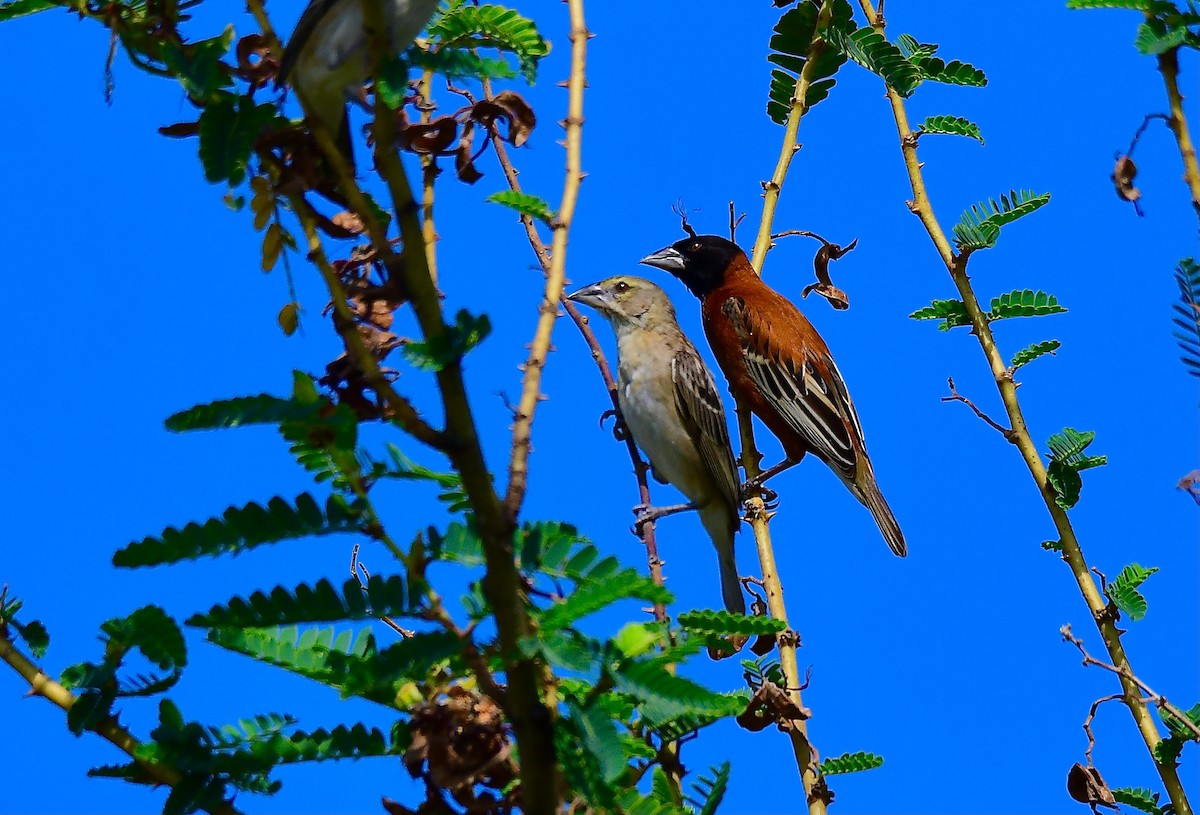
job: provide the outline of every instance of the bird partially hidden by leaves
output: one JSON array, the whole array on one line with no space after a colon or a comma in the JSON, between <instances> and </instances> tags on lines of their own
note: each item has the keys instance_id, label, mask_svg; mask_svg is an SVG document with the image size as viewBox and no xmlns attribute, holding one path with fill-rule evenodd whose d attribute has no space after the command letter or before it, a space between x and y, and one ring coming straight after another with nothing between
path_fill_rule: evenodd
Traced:
<instances>
[{"instance_id":1,"label":"bird partially hidden by leaves","mask_svg":"<svg viewBox=\"0 0 1200 815\"><path fill-rule=\"evenodd\" d=\"M735 243L715 235L687 237L644 258L641 262L671 272L701 301L704 332L736 398L742 400L782 442L786 458L745 485L756 488L772 476L798 463L809 451L830 467L855 497L869 509L891 550L900 557L908 554L904 536L876 481L859 420L845 383L824 340L794 304L768 286L754 270L744 252Z\"/></svg>"},{"instance_id":2,"label":"bird partially hidden by leaves","mask_svg":"<svg viewBox=\"0 0 1200 815\"><path fill-rule=\"evenodd\" d=\"M745 605L735 562L734 542L740 519L739 481L722 402L711 372L677 323L674 308L664 291L652 282L638 277L617 275L569 294L570 300L590 306L607 318L615 332L618 350L618 402L626 426L637 446L645 453L656 475L679 489L692 503L663 509L642 506L639 521L685 509L697 509L703 525L717 551L723 602L728 611L745 614Z\"/></svg>"},{"instance_id":3,"label":"bird partially hidden by leaves","mask_svg":"<svg viewBox=\"0 0 1200 815\"><path fill-rule=\"evenodd\" d=\"M340 151L353 167L352 140L346 106L348 100L361 98L362 87L370 72L368 46L362 11L362 0L310 0L284 50L276 80L277 87L289 82L300 92L308 106L308 115L317 117L336 140ZM386 0L382 5L387 27L391 54L397 53L411 44L431 18L438 5L438 0Z\"/></svg>"}]
</instances>

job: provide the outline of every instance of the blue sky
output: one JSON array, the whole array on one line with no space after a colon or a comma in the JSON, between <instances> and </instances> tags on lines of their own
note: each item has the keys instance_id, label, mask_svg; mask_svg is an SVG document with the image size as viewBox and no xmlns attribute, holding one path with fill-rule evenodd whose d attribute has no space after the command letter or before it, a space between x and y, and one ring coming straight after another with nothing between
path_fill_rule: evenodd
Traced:
<instances>
[{"instance_id":1,"label":"blue sky","mask_svg":"<svg viewBox=\"0 0 1200 815\"><path fill-rule=\"evenodd\" d=\"M161 425L172 411L220 397L288 390L292 368L318 372L339 347L321 318L322 286L300 257L293 259L307 330L285 339L274 322L289 293L281 270L263 276L249 213L230 213L200 171L194 141L165 140L154 128L193 116L180 88L117 61L114 105L102 99L106 32L54 12L0 25L8 81L0 83L8 215L0 224L10 294L0 340L11 367L2 411L10 459L0 577L52 631L47 671L98 655L98 623L154 602L181 618L238 593L346 574L349 541L332 538L263 548L239 558L140 571L113 570L110 553L127 542L246 502L310 488L277 434L265 428L176 436ZM945 334L906 315L954 288L905 201L909 192L880 80L851 65L801 128L801 144L775 223L861 244L832 270L853 308L837 313L815 297L801 304L831 346L858 406L879 481L909 539L909 559L892 558L867 514L821 464L809 461L774 482L783 503L772 526L789 609L804 641L800 661L813 666L811 737L824 756L865 749L887 757L883 769L832 780L839 812L1018 813L1078 811L1065 792L1065 774L1087 746L1080 725L1092 700L1117 690L1111 675L1082 665L1057 632L1068 621L1097 654L1101 647L1067 567L1037 545L1055 533L1017 452L961 405L941 403L948 375L987 412L1003 414L977 343L964 331ZM940 1L888 4L890 33L908 32L988 72L986 90L926 86L908 103L911 118L954 113L979 123L988 145L945 136L921 141L933 205L947 228L969 204L1017 186L1054 194L1049 207L1004 231L997 248L972 258L971 271L981 297L1027 287L1056 293L1069 314L996 326L1006 355L1040 339L1061 339L1063 350L1022 370L1020 396L1038 442L1065 426L1093 430L1110 466L1090 473L1073 519L1091 564L1112 576L1129 561L1163 568L1144 586L1151 612L1124 639L1137 672L1155 689L1185 707L1200 699L1197 654L1197 507L1173 485L1198 463L1196 381L1185 374L1169 331L1175 260L1196 252L1196 228L1169 131L1154 123L1137 151L1146 218L1115 197L1109 179L1114 154L1165 97L1153 64L1132 49L1136 14ZM739 8L710 3L589 3L591 41L584 149L585 182L570 245L567 274L578 286L617 273L643 274L665 286L706 359L697 304L679 284L636 260L681 236L669 205L682 198L699 230L724 231L729 199L750 214L740 236L748 243L783 131L765 117L768 35L779 13L764 0ZM524 345L532 335L542 281L515 217L482 199L505 185L490 156L474 188L443 178L439 194L440 261L447 309L487 310L495 332L466 362L471 394L493 471L505 471L509 415L497 392L517 393ZM623 448L595 423L608 401L579 335L560 321L535 430L527 519L568 519L628 564L645 566L640 546L627 532L637 495ZM87 768L122 759L107 742L70 736L59 712L0 671L4 812L157 812L164 793L85 777ZM308 729L355 719L386 722L373 707L209 646L191 635L192 664L174 696L188 718L215 724L266 711L297 711ZM731 757L735 769L724 812L787 813L804 808L786 738L772 731L751 735L728 722L706 731L683 754L693 771ZM240 799L246 812L379 812L379 795L410 800L415 791L399 764L378 760L286 770L278 797ZM558 202L563 157L554 123L565 111L566 14L561 2L521 0L555 46L529 96L543 123L517 157L526 189ZM680 515L659 525L667 575L680 609L717 604L715 560L696 518ZM1129 714L1111 705L1098 715L1096 762L1112 786L1158 786ZM811 279L812 242L791 238L768 256L766 281L794 299ZM430 492L404 489L381 499L396 533L449 520ZM692 675L715 687L737 687L741 670L730 661L697 665ZM398 385L424 407L436 403L427 375L406 369ZM143 735L155 721L154 703L130 701L121 718ZM225 21L211 3L190 31L208 37ZM749 530L739 536L741 572L757 570ZM272 7L280 30L289 31L300 4ZM1183 84L1193 88L1198 61L1185 54ZM376 573L388 569L385 551L363 554ZM403 441L408 454L433 465L437 456ZM589 622L597 634L620 624L615 616ZM1195 750L1187 749L1183 777L1195 779ZM760 433L769 462L779 448Z\"/></svg>"}]
</instances>

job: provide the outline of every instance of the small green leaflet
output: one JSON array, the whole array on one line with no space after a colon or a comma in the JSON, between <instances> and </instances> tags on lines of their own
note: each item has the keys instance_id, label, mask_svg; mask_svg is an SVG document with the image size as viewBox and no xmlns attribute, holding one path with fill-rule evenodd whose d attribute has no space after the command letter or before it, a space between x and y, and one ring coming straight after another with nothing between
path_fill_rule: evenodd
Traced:
<instances>
[{"instance_id":1,"label":"small green leaflet","mask_svg":"<svg viewBox=\"0 0 1200 815\"><path fill-rule=\"evenodd\" d=\"M1144 568L1135 562L1123 568L1117 577L1107 585L1105 593L1114 604L1133 621L1138 621L1145 617L1148 608L1146 600L1137 589L1149 576L1158 571L1158 567Z\"/></svg>"},{"instance_id":2,"label":"small green leaflet","mask_svg":"<svg viewBox=\"0 0 1200 815\"><path fill-rule=\"evenodd\" d=\"M522 215L549 225L554 219L555 215L548 202L538 196L512 190L505 190L489 195L485 200L505 206L516 211Z\"/></svg>"},{"instance_id":3,"label":"small green leaflet","mask_svg":"<svg viewBox=\"0 0 1200 815\"><path fill-rule=\"evenodd\" d=\"M929 117L917 127L917 135L957 135L975 139L982 145L984 141L979 126L965 118L948 115L939 115Z\"/></svg>"},{"instance_id":4,"label":"small green leaflet","mask_svg":"<svg viewBox=\"0 0 1200 815\"><path fill-rule=\"evenodd\" d=\"M1050 340L1032 344L1026 348L1018 352L1011 360L1010 367L1015 370L1046 354L1054 355L1061 346L1060 342L1056 340Z\"/></svg>"},{"instance_id":5,"label":"small green leaflet","mask_svg":"<svg viewBox=\"0 0 1200 815\"><path fill-rule=\"evenodd\" d=\"M825 759L821 764L821 775L832 775L859 772L877 768L883 765L885 759L881 756L865 752L857 752L853 753L846 753L839 756Z\"/></svg>"},{"instance_id":6,"label":"small green leaflet","mask_svg":"<svg viewBox=\"0 0 1200 815\"><path fill-rule=\"evenodd\" d=\"M910 314L910 319L919 320L943 320L938 329L948 331L954 327L969 326L971 322L965 306L962 302L956 299L949 299L945 300L935 300L929 305Z\"/></svg>"},{"instance_id":7,"label":"small green leaflet","mask_svg":"<svg viewBox=\"0 0 1200 815\"><path fill-rule=\"evenodd\" d=\"M492 329L487 315L474 316L464 309L457 312L455 325L447 326L444 334L422 341L411 341L402 346L401 350L406 359L416 367L433 372L438 372L455 363L487 337Z\"/></svg>"}]
</instances>

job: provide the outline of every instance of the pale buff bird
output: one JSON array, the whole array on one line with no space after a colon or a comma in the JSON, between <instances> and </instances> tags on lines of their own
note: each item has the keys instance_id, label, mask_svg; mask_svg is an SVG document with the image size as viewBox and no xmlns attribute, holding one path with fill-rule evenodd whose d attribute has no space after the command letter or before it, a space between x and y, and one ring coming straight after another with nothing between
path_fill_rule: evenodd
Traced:
<instances>
[{"instance_id":1,"label":"pale buff bird","mask_svg":"<svg viewBox=\"0 0 1200 815\"><path fill-rule=\"evenodd\" d=\"M301 91L309 106L309 113L318 117L335 139L346 158L353 165L351 141L346 105L348 99L357 97L369 73L369 56L362 12L362 0L311 0L303 12L283 54L276 80L277 86L288 82ZM386 0L382 3L392 54L398 53L412 43L431 18L437 7L439 0Z\"/></svg>"},{"instance_id":2,"label":"pale buff bird","mask_svg":"<svg viewBox=\"0 0 1200 815\"><path fill-rule=\"evenodd\" d=\"M672 303L660 287L640 277L618 275L576 291L568 299L591 306L607 318L614 330L618 347L618 402L627 427L638 447L645 453L657 477L674 485L692 504L666 508L643 508L641 519L655 518L682 509L697 508L703 525L717 550L723 601L729 612L746 613L735 560L734 542L740 519L739 482L722 403L712 375L696 350L679 328Z\"/></svg>"}]
</instances>

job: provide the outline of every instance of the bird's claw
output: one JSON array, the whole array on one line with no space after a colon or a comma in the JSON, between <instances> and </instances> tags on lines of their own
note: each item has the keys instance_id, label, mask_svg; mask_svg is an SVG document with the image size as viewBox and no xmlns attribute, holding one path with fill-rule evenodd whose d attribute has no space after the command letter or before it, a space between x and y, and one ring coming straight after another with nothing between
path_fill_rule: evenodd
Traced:
<instances>
[{"instance_id":1,"label":"bird's claw","mask_svg":"<svg viewBox=\"0 0 1200 815\"><path fill-rule=\"evenodd\" d=\"M629 437L628 431L619 414L615 409L610 409L603 412L600 417L599 422L600 427L603 428L605 421L609 418L614 418L614 423L612 431L614 438L618 441L622 442L626 441Z\"/></svg>"},{"instance_id":2,"label":"bird's claw","mask_svg":"<svg viewBox=\"0 0 1200 815\"><path fill-rule=\"evenodd\" d=\"M756 479L751 479L740 485L740 496L743 503L747 502L756 496L756 492L760 496L766 505L775 504L777 505L778 495L775 491L765 487L761 482ZM774 507L768 506L769 509Z\"/></svg>"}]
</instances>

